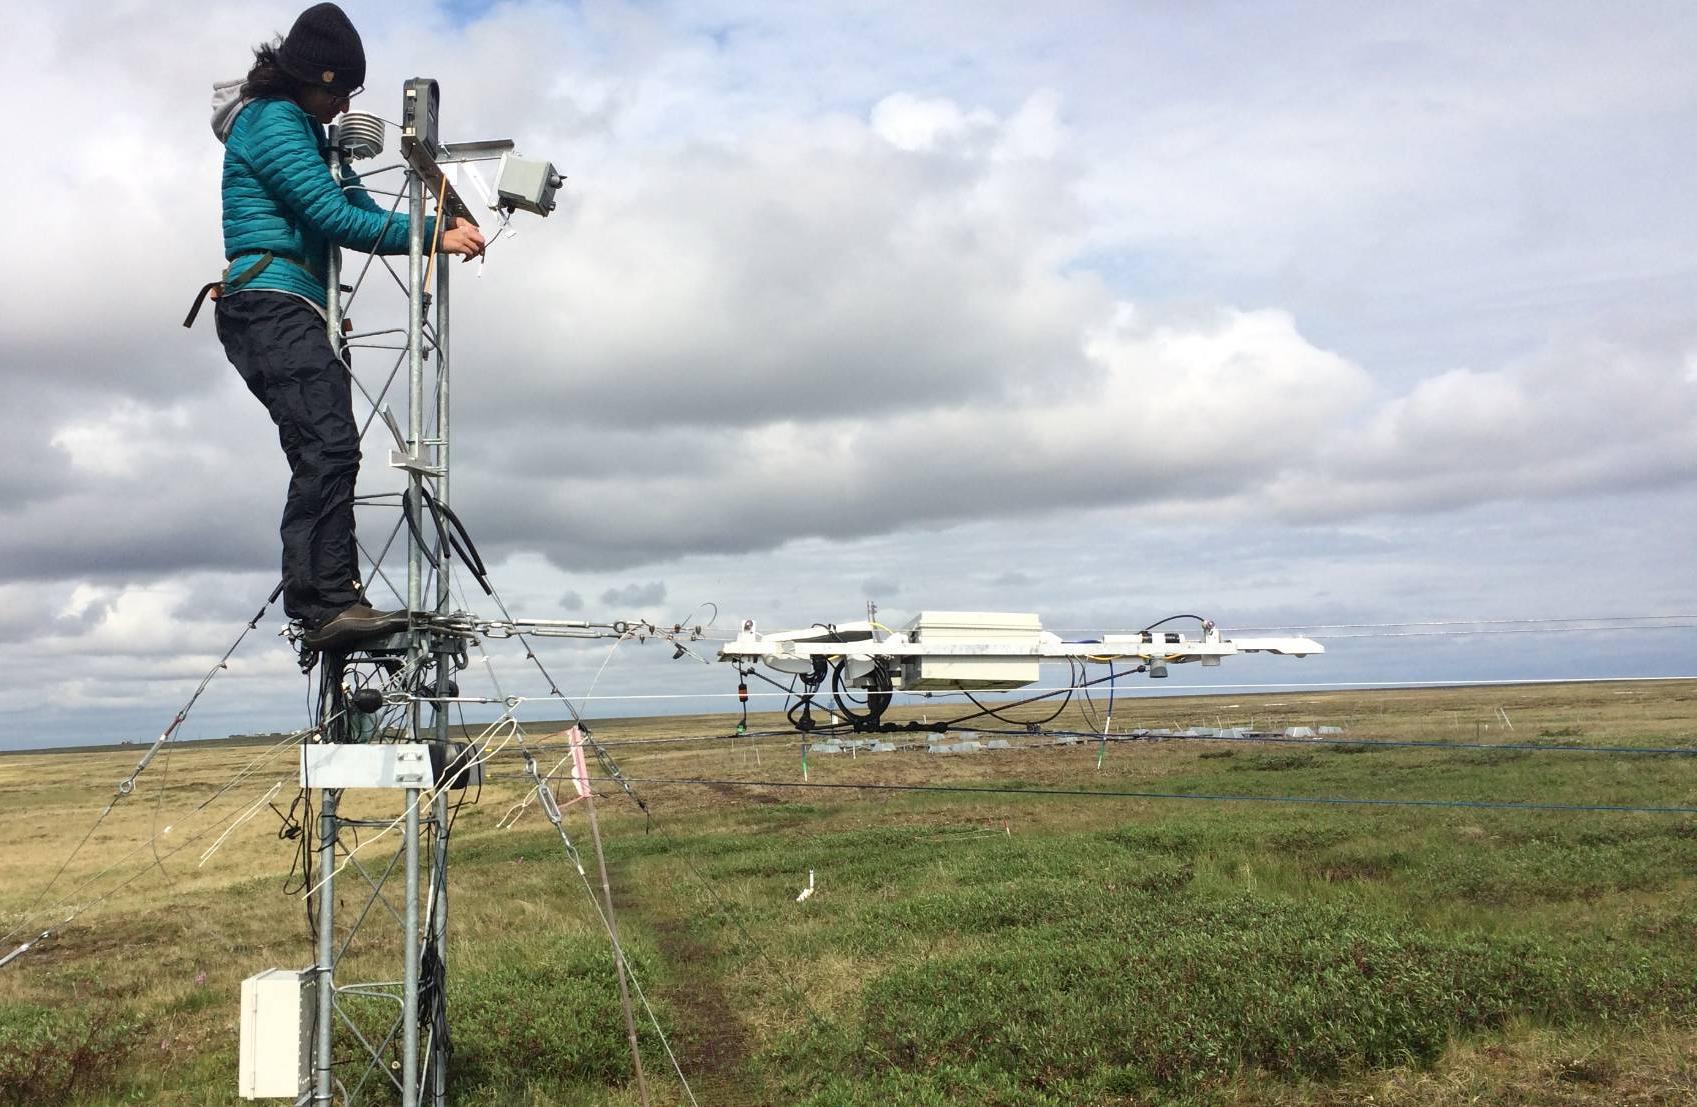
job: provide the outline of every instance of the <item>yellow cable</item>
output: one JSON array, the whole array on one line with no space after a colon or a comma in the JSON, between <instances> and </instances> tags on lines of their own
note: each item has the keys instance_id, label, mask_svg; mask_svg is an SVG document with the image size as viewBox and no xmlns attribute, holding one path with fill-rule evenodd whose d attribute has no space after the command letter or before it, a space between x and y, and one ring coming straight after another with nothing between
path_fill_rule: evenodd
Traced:
<instances>
[{"instance_id":1,"label":"yellow cable","mask_svg":"<svg viewBox=\"0 0 1697 1107\"><path fill-rule=\"evenodd\" d=\"M447 183L445 170L442 174L437 197L437 220L435 230L427 260L427 266L423 284L425 288L429 289L433 271L433 264L446 224L445 198L447 194Z\"/></svg>"}]
</instances>

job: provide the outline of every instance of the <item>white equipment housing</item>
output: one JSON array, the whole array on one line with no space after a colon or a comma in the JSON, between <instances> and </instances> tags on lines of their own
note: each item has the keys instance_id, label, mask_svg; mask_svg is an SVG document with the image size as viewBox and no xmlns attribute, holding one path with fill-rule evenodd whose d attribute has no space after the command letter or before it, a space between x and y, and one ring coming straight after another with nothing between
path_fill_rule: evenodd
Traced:
<instances>
[{"instance_id":1,"label":"white equipment housing","mask_svg":"<svg viewBox=\"0 0 1697 1107\"><path fill-rule=\"evenodd\" d=\"M901 687L912 691L1017 688L1036 682L1040 677L1040 661L1035 659L956 657L924 654L901 659ZM1031 647L1040 645L1042 630L1038 615L977 612L921 612L904 630L907 641L928 646L981 643Z\"/></svg>"},{"instance_id":2,"label":"white equipment housing","mask_svg":"<svg viewBox=\"0 0 1697 1107\"><path fill-rule=\"evenodd\" d=\"M284 1098L297 1101L311 1090L312 1073L311 1054L316 1008L316 969L288 970L273 968L247 978L242 982L239 1057L239 1095L244 1099Z\"/></svg>"},{"instance_id":3,"label":"white equipment housing","mask_svg":"<svg viewBox=\"0 0 1697 1107\"><path fill-rule=\"evenodd\" d=\"M745 621L737 638L720 648L719 660L747 666L762 663L780 672L803 675L815 672L820 661L842 664L844 684L858 688L873 687L878 673L894 688L910 691L1008 690L1037 682L1042 662L1137 662L1147 665L1152 677L1166 676L1166 665L1193 662L1215 667L1223 657L1249 653L1267 653L1299 657L1325 653L1320 643L1305 637L1226 639L1211 620L1203 622L1201 637L1151 629L1129 634L1108 634L1095 641L1067 641L1042 629L1037 614L924 611L900 632L864 621L761 634L752 620Z\"/></svg>"}]
</instances>

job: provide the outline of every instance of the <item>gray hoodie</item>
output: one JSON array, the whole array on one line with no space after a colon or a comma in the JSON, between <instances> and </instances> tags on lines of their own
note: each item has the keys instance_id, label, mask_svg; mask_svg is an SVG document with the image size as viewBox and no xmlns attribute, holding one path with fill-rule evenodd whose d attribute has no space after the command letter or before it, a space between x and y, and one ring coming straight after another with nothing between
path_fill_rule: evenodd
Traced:
<instances>
[{"instance_id":1,"label":"gray hoodie","mask_svg":"<svg viewBox=\"0 0 1697 1107\"><path fill-rule=\"evenodd\" d=\"M238 113L250 102L241 96L241 90L246 78L237 78L214 83L213 87L211 124L213 132L221 143L227 140Z\"/></svg>"}]
</instances>

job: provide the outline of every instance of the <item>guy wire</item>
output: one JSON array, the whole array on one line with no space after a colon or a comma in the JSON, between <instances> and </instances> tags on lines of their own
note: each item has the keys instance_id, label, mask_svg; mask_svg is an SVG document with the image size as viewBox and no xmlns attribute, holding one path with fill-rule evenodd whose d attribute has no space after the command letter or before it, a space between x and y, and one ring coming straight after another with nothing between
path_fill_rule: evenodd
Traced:
<instances>
[{"instance_id":1,"label":"guy wire","mask_svg":"<svg viewBox=\"0 0 1697 1107\"><path fill-rule=\"evenodd\" d=\"M56 884L67 868L110 814L120 800L132 793L136 781L146 769L153 758L186 720L203 693L218 673L226 669L228 662L250 631L254 630L284 589L280 580L257 612L248 620L217 662L203 677L171 722L145 753L127 778L119 783L113 796L82 838L64 859L52 877L25 911L26 920ZM0 937L0 943L8 940L22 928L22 923Z\"/></svg>"}]
</instances>

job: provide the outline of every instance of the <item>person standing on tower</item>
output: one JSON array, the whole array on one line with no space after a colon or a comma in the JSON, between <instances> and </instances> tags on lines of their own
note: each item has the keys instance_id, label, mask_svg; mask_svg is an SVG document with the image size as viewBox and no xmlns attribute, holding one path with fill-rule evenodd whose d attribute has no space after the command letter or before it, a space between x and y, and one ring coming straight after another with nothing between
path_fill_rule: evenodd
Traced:
<instances>
[{"instance_id":1,"label":"person standing on tower","mask_svg":"<svg viewBox=\"0 0 1697 1107\"><path fill-rule=\"evenodd\" d=\"M319 3L302 12L285 38L257 47L247 78L215 86L212 128L225 147L222 174L222 220L227 270L214 286L216 328L227 357L269 412L292 473L280 528L285 612L305 627L308 647L321 648L404 626L405 613L376 611L362 595L355 538L354 492L361 456L348 367L328 335L326 286L330 251L344 247L388 255L408 250L408 219L378 207L348 171L339 182L329 169L325 129L362 89L366 66L362 40L346 14L334 3ZM481 252L486 240L471 223L453 221L441 231L439 250L469 258ZM435 217L426 219L426 242L436 241Z\"/></svg>"}]
</instances>

